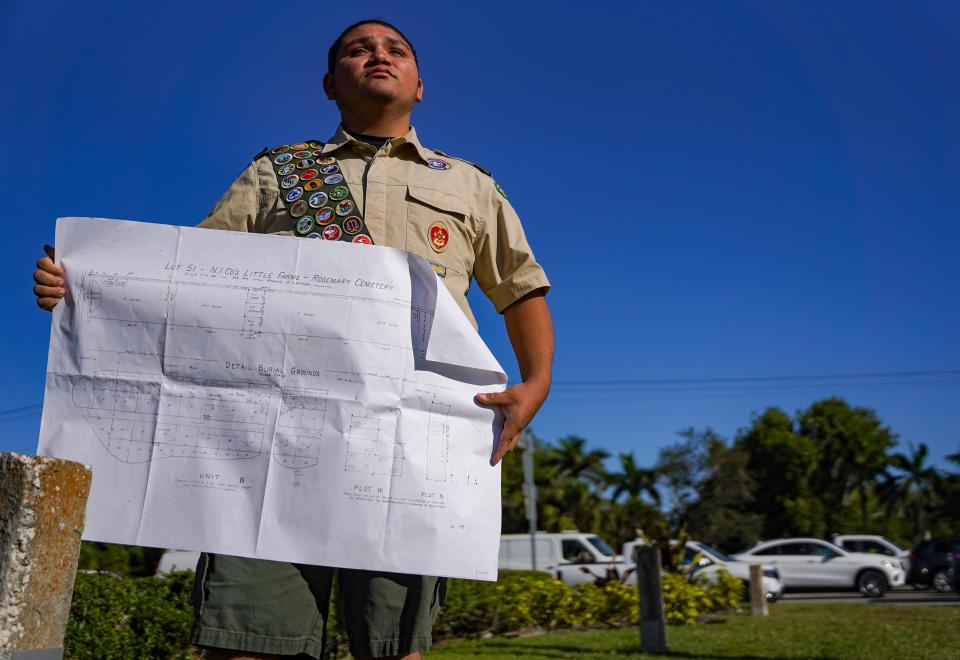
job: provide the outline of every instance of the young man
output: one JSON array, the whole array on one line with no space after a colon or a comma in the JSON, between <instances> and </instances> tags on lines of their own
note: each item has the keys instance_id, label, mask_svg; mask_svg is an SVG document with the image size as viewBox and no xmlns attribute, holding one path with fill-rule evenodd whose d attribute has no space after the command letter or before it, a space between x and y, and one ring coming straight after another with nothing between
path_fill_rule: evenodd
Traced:
<instances>
[{"instance_id":1,"label":"young man","mask_svg":"<svg viewBox=\"0 0 960 660\"><path fill-rule=\"evenodd\" d=\"M327 143L308 140L264 151L245 169L202 222L200 227L378 244L401 248L426 258L475 327L465 295L473 278L503 316L523 380L501 393L477 395L477 404L500 406L506 423L491 465L515 447L523 430L546 398L550 384L553 347L552 321L544 297L550 284L529 249L518 218L500 188L483 168L421 146L409 120L423 93L414 48L399 29L372 19L348 27L330 48L323 90L341 111L341 125ZM195 588L197 615L191 640L208 650L208 658L272 658L302 654L318 658L322 651L333 569L214 555L202 556ZM439 578L341 569L338 574L345 607L344 617L354 657L416 657L430 646L432 624L443 598L444 582ZM53 264L51 248L38 263L34 288L40 307L51 310L64 294L64 273Z\"/></svg>"}]
</instances>

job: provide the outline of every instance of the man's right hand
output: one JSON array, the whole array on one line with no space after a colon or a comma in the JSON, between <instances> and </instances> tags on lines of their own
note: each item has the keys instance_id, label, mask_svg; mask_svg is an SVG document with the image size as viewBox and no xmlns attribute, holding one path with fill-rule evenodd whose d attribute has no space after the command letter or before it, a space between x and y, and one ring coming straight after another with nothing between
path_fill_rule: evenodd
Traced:
<instances>
[{"instance_id":1,"label":"man's right hand","mask_svg":"<svg viewBox=\"0 0 960 660\"><path fill-rule=\"evenodd\" d=\"M37 305L43 309L50 311L58 304L65 294L64 270L54 263L55 254L53 246L45 245L44 249L46 256L37 261L37 269L34 273L35 286L33 290L37 298Z\"/></svg>"}]
</instances>

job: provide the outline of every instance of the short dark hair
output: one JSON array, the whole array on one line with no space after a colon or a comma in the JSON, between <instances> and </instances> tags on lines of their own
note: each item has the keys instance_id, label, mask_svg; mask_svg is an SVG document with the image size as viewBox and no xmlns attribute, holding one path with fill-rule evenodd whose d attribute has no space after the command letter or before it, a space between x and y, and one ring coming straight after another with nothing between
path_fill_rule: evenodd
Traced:
<instances>
[{"instance_id":1,"label":"short dark hair","mask_svg":"<svg viewBox=\"0 0 960 660\"><path fill-rule=\"evenodd\" d=\"M351 31L360 26L368 24L377 24L388 28L396 32L410 47L415 63L419 65L415 49L411 41L397 27L386 21L379 19L366 19L355 23L345 28L329 48L328 55L328 73L333 74L337 57L344 38Z\"/></svg>"}]
</instances>

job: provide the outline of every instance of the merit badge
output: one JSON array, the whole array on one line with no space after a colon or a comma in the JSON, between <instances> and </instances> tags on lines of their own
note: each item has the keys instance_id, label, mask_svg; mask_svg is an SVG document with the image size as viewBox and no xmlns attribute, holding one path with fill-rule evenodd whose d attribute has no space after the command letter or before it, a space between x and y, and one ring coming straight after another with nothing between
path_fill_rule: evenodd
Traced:
<instances>
[{"instance_id":1,"label":"merit badge","mask_svg":"<svg viewBox=\"0 0 960 660\"><path fill-rule=\"evenodd\" d=\"M300 151L296 151L292 154L295 159L304 159L312 156L312 151L301 150Z\"/></svg>"},{"instance_id":2,"label":"merit badge","mask_svg":"<svg viewBox=\"0 0 960 660\"><path fill-rule=\"evenodd\" d=\"M426 161L428 166L433 169L438 170L446 170L450 168L450 164L445 161L440 159L431 158Z\"/></svg>"},{"instance_id":3,"label":"merit badge","mask_svg":"<svg viewBox=\"0 0 960 660\"><path fill-rule=\"evenodd\" d=\"M349 191L347 187L343 186L337 186L330 191L329 195L331 199L337 201L345 199L349 195Z\"/></svg>"},{"instance_id":4,"label":"merit badge","mask_svg":"<svg viewBox=\"0 0 960 660\"><path fill-rule=\"evenodd\" d=\"M322 235L325 240L335 241L340 239L341 234L341 230L339 226L335 225L329 225L323 230Z\"/></svg>"},{"instance_id":5,"label":"merit badge","mask_svg":"<svg viewBox=\"0 0 960 660\"><path fill-rule=\"evenodd\" d=\"M294 202L298 200L303 196L304 192L303 188L297 187L288 191L285 197L286 202Z\"/></svg>"},{"instance_id":6,"label":"merit badge","mask_svg":"<svg viewBox=\"0 0 960 660\"><path fill-rule=\"evenodd\" d=\"M292 163L288 163L278 168L278 173L282 176L286 176L291 174L295 171L295 167Z\"/></svg>"},{"instance_id":7,"label":"merit badge","mask_svg":"<svg viewBox=\"0 0 960 660\"><path fill-rule=\"evenodd\" d=\"M347 216L355 210L355 204L350 200L345 200L338 203L336 209L337 215L342 216Z\"/></svg>"},{"instance_id":8,"label":"merit badge","mask_svg":"<svg viewBox=\"0 0 960 660\"><path fill-rule=\"evenodd\" d=\"M333 164L336 162L334 157L326 156L328 157L318 157L317 162L321 165L326 165Z\"/></svg>"},{"instance_id":9,"label":"merit badge","mask_svg":"<svg viewBox=\"0 0 960 660\"><path fill-rule=\"evenodd\" d=\"M295 187L301 178L297 174L292 174L285 177L281 180L281 187L284 189L289 189Z\"/></svg>"},{"instance_id":10,"label":"merit badge","mask_svg":"<svg viewBox=\"0 0 960 660\"><path fill-rule=\"evenodd\" d=\"M328 185L335 185L343 182L344 178L341 174L332 174L324 177L324 183Z\"/></svg>"},{"instance_id":11,"label":"merit badge","mask_svg":"<svg viewBox=\"0 0 960 660\"><path fill-rule=\"evenodd\" d=\"M343 230L347 233L352 235L358 233L362 228L362 222L360 218L356 216L347 217L343 222Z\"/></svg>"},{"instance_id":12,"label":"merit badge","mask_svg":"<svg viewBox=\"0 0 960 660\"><path fill-rule=\"evenodd\" d=\"M304 185L304 189L309 192L319 189L322 185L322 181L319 179L308 180Z\"/></svg>"},{"instance_id":13,"label":"merit badge","mask_svg":"<svg viewBox=\"0 0 960 660\"><path fill-rule=\"evenodd\" d=\"M322 235L320 233L316 232L312 232L306 236L306 238L311 239L322 239Z\"/></svg>"},{"instance_id":14,"label":"merit badge","mask_svg":"<svg viewBox=\"0 0 960 660\"><path fill-rule=\"evenodd\" d=\"M305 158L298 163L296 167L299 169L305 169L310 167L315 164L315 160L309 158Z\"/></svg>"},{"instance_id":15,"label":"merit badge","mask_svg":"<svg viewBox=\"0 0 960 660\"><path fill-rule=\"evenodd\" d=\"M278 165L283 165L292 161L294 157L289 153L282 153L274 158L274 163Z\"/></svg>"},{"instance_id":16,"label":"merit badge","mask_svg":"<svg viewBox=\"0 0 960 660\"><path fill-rule=\"evenodd\" d=\"M307 181L313 179L318 176L319 173L317 169L313 168L309 168L302 171L300 175L301 179Z\"/></svg>"},{"instance_id":17,"label":"merit badge","mask_svg":"<svg viewBox=\"0 0 960 660\"><path fill-rule=\"evenodd\" d=\"M445 223L441 221L438 221L433 223L429 229L428 234L431 247L437 252L442 252L447 247L449 240L449 231Z\"/></svg>"},{"instance_id":18,"label":"merit badge","mask_svg":"<svg viewBox=\"0 0 960 660\"><path fill-rule=\"evenodd\" d=\"M317 141L311 141L308 143L310 148L316 148L322 146L322 143L321 143Z\"/></svg>"},{"instance_id":19,"label":"merit badge","mask_svg":"<svg viewBox=\"0 0 960 660\"><path fill-rule=\"evenodd\" d=\"M328 164L321 167L320 170L325 175L333 174L339 171L338 165L334 164Z\"/></svg>"},{"instance_id":20,"label":"merit badge","mask_svg":"<svg viewBox=\"0 0 960 660\"><path fill-rule=\"evenodd\" d=\"M312 232L315 224L313 219L309 216L303 216L296 222L295 229L296 233L301 236L304 236Z\"/></svg>"},{"instance_id":21,"label":"merit badge","mask_svg":"<svg viewBox=\"0 0 960 660\"><path fill-rule=\"evenodd\" d=\"M316 192L310 195L309 200L309 205L313 208L319 208L323 206L327 203L328 197L326 193L319 191L321 192Z\"/></svg>"},{"instance_id":22,"label":"merit badge","mask_svg":"<svg viewBox=\"0 0 960 660\"><path fill-rule=\"evenodd\" d=\"M352 242L358 244L365 244L369 245L372 244L372 239L368 236L364 234L359 234L352 239Z\"/></svg>"},{"instance_id":23,"label":"merit badge","mask_svg":"<svg viewBox=\"0 0 960 660\"><path fill-rule=\"evenodd\" d=\"M505 192L498 182L497 183L494 179L494 183L495 189L499 192L497 193L501 194L506 200L507 196Z\"/></svg>"},{"instance_id":24,"label":"merit badge","mask_svg":"<svg viewBox=\"0 0 960 660\"><path fill-rule=\"evenodd\" d=\"M296 218L306 215L309 210L306 200L300 199L293 202L289 208L290 214Z\"/></svg>"},{"instance_id":25,"label":"merit badge","mask_svg":"<svg viewBox=\"0 0 960 660\"><path fill-rule=\"evenodd\" d=\"M293 217L298 218L305 215L308 210L308 206L305 200L300 200L296 201L290 208L290 213Z\"/></svg>"},{"instance_id":26,"label":"merit badge","mask_svg":"<svg viewBox=\"0 0 960 660\"><path fill-rule=\"evenodd\" d=\"M304 150L310 148L310 145L306 143L297 143L295 144L291 144L290 147L291 150Z\"/></svg>"},{"instance_id":27,"label":"merit badge","mask_svg":"<svg viewBox=\"0 0 960 660\"><path fill-rule=\"evenodd\" d=\"M320 209L315 215L316 223L322 226L329 224L332 220L334 216L333 208L327 207Z\"/></svg>"},{"instance_id":28,"label":"merit badge","mask_svg":"<svg viewBox=\"0 0 960 660\"><path fill-rule=\"evenodd\" d=\"M285 152L289 150L289 146L285 145L274 148L271 151L272 154L279 154Z\"/></svg>"}]
</instances>

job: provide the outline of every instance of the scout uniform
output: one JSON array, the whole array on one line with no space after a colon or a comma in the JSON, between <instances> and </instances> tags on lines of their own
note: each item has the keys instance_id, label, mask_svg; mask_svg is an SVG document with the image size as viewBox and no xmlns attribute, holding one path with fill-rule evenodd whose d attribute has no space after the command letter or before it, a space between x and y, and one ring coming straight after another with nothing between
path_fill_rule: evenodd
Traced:
<instances>
[{"instance_id":1,"label":"scout uniform","mask_svg":"<svg viewBox=\"0 0 960 660\"><path fill-rule=\"evenodd\" d=\"M465 298L472 278L500 312L529 293L550 285L528 246L519 219L499 186L483 168L421 146L413 129L377 148L350 135L341 127L327 143L309 141L263 150L240 175L199 226L205 228L292 235L319 240L343 240L400 248L427 259L475 328L476 322ZM200 561L195 592L197 616L191 638L193 644L263 653L321 655L333 569L205 554ZM368 656L397 655L430 648L432 624L443 596L443 581L438 578L340 569L339 575L352 654Z\"/></svg>"}]
</instances>

